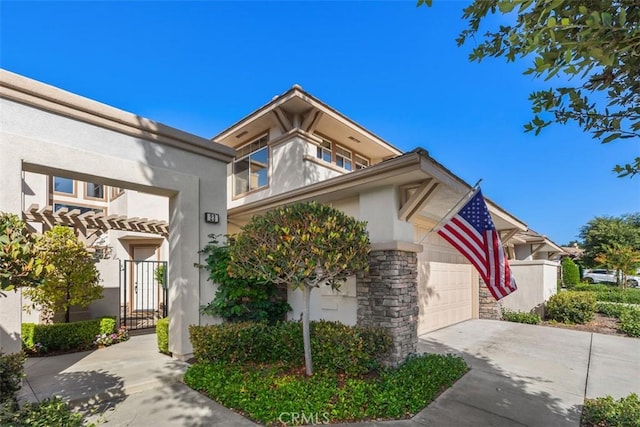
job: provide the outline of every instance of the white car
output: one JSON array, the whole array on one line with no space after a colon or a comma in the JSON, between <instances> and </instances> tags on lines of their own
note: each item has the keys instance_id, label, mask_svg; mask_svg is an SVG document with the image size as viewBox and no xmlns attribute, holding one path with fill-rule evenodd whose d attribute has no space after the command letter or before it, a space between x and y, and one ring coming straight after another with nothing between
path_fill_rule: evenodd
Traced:
<instances>
[{"instance_id":1,"label":"white car","mask_svg":"<svg viewBox=\"0 0 640 427\"><path fill-rule=\"evenodd\" d=\"M598 269L588 269L583 271L583 281L590 283L598 283L617 284L616 270ZM627 275L627 287L638 287L640 283L640 276Z\"/></svg>"}]
</instances>

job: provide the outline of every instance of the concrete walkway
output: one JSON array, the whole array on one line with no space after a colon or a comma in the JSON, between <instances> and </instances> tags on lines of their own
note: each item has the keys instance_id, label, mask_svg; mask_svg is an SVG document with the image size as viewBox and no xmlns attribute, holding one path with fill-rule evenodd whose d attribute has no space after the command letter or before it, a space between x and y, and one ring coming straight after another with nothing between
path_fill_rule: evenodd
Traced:
<instances>
[{"instance_id":1,"label":"concrete walkway","mask_svg":"<svg viewBox=\"0 0 640 427\"><path fill-rule=\"evenodd\" d=\"M350 427L359 426L567 426L578 427L583 399L609 394L618 398L633 392L640 394L640 339L635 339L498 321L472 320L421 336L418 351L458 354L466 360L471 370L427 408L410 420L366 423L343 424ZM100 350L45 358L29 358L26 367L27 377L21 398L33 401L56 395L64 397L90 415L89 420L111 426L256 426L251 421L219 405L187 387L179 381L188 365L158 353L154 335L133 336L129 341Z\"/></svg>"}]
</instances>

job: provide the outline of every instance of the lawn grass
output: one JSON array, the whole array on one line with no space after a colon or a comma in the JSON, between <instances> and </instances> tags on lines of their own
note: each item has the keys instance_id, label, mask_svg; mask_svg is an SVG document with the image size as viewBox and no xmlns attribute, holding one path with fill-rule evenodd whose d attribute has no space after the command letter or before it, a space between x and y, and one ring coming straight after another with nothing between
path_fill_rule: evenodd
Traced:
<instances>
[{"instance_id":1,"label":"lawn grass","mask_svg":"<svg viewBox=\"0 0 640 427\"><path fill-rule=\"evenodd\" d=\"M184 377L185 383L195 390L202 392L219 403L240 413L253 420L270 426L361 421L377 419L403 419L411 417L421 410L469 370L462 358L456 356L429 354L411 357L397 369L383 369L361 376L341 374L328 370L316 372L310 377L305 377L303 368L292 368L277 364L233 364L221 362L198 362L189 368Z\"/></svg>"}]
</instances>

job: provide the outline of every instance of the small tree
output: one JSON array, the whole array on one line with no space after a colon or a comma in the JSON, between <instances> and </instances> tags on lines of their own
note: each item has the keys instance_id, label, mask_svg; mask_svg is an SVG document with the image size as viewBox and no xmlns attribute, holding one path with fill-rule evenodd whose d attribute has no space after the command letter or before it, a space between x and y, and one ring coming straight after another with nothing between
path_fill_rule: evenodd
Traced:
<instances>
[{"instance_id":1,"label":"small tree","mask_svg":"<svg viewBox=\"0 0 640 427\"><path fill-rule=\"evenodd\" d=\"M368 268L369 239L366 224L331 207L313 202L288 205L269 212L263 216L254 216L237 237L230 249L230 273L241 277L287 285L294 289L301 289L304 297L303 328L303 338L306 375L312 375L313 371L311 358L309 325L310 297L312 289L325 284L337 291L347 277Z\"/></svg>"},{"instance_id":2,"label":"small tree","mask_svg":"<svg viewBox=\"0 0 640 427\"><path fill-rule=\"evenodd\" d=\"M640 252L628 246L624 246L617 244L608 245L603 247L604 252L596 257L596 261L605 267L616 270L616 278L618 286L623 288L626 287L626 278L628 274L634 274L640 266Z\"/></svg>"},{"instance_id":3,"label":"small tree","mask_svg":"<svg viewBox=\"0 0 640 427\"><path fill-rule=\"evenodd\" d=\"M49 315L63 311L65 315L65 322L70 322L70 308L74 305L86 306L92 302L102 297L102 287L99 283L99 273L91 256L69 227L55 226L52 230L45 232L41 242L41 249L39 256L45 263L53 265L53 269L46 273L42 284L36 288L28 289L25 293L32 301L34 307L39 307Z\"/></svg>"},{"instance_id":4,"label":"small tree","mask_svg":"<svg viewBox=\"0 0 640 427\"><path fill-rule=\"evenodd\" d=\"M51 268L37 258L37 236L28 232L26 224L18 216L8 213L0 212L0 291L6 291L21 287L35 286L40 283L44 271Z\"/></svg>"},{"instance_id":5,"label":"small tree","mask_svg":"<svg viewBox=\"0 0 640 427\"><path fill-rule=\"evenodd\" d=\"M578 267L571 258L565 257L562 261L562 272L563 282L566 286L570 287L576 285L580 282L580 275Z\"/></svg>"}]
</instances>

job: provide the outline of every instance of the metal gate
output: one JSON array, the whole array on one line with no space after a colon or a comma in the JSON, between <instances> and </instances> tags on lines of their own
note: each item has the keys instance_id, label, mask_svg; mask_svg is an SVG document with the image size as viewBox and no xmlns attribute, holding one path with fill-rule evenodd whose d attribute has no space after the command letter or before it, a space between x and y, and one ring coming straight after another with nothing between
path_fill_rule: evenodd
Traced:
<instances>
[{"instance_id":1,"label":"metal gate","mask_svg":"<svg viewBox=\"0 0 640 427\"><path fill-rule=\"evenodd\" d=\"M166 317L168 312L167 269L169 264L165 261L120 260L120 325L126 327L130 330L136 330L150 328L154 328L158 319Z\"/></svg>"}]
</instances>

